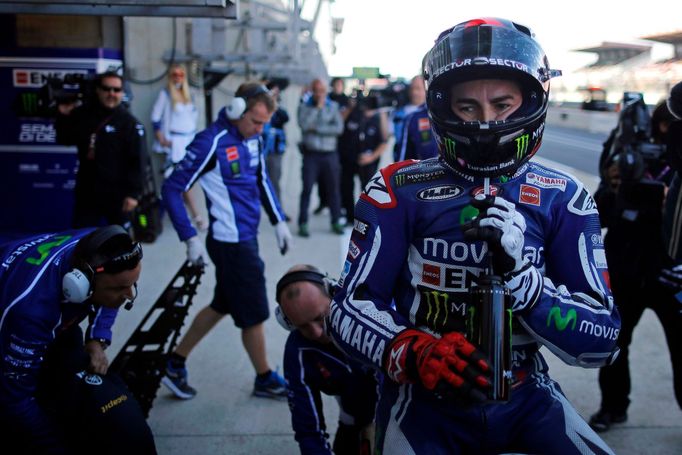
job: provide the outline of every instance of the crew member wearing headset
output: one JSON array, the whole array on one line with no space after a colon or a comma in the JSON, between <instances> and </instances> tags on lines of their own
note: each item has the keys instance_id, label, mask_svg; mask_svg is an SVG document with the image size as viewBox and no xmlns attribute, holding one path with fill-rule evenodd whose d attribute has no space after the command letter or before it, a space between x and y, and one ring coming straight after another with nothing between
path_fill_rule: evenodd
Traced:
<instances>
[{"instance_id":1,"label":"crew member wearing headset","mask_svg":"<svg viewBox=\"0 0 682 455\"><path fill-rule=\"evenodd\" d=\"M120 307L131 308L136 295L136 285L141 269L142 250L139 243L134 243L122 227L114 225L96 229L75 230L34 236L0 246L0 398L0 424L6 437L0 443L0 451L10 448L32 454L75 454L96 452L109 454L131 452L145 454L156 453L153 437L140 408L119 377L107 373L108 361L104 351L111 341L113 323ZM87 317L91 320L84 337L79 323Z\"/></svg>"},{"instance_id":2,"label":"crew member wearing headset","mask_svg":"<svg viewBox=\"0 0 682 455\"><path fill-rule=\"evenodd\" d=\"M236 326L242 330L242 340L256 373L253 394L259 397L286 400L286 386L282 377L271 369L267 361L263 323L269 316L269 308L265 289L264 264L259 255L257 237L262 205L275 229L278 246L284 255L291 241L291 235L285 221L285 217L267 174L260 139L264 127L276 109L276 102L266 87L256 83L245 83L240 86L231 102L221 110L216 121L197 135L187 148L187 152L162 187L163 200L180 240L186 243L188 260L194 264L203 263L206 258L206 253L182 201L182 196L198 179L206 195L209 218L209 231L205 242L208 254L215 265L216 283L213 301L198 313L188 331L169 358L163 383L180 399L192 399L197 391L188 384L185 362L191 351L212 328L229 312Z\"/></svg>"},{"instance_id":3,"label":"crew member wearing headset","mask_svg":"<svg viewBox=\"0 0 682 455\"><path fill-rule=\"evenodd\" d=\"M332 343L330 338L325 332L325 319L329 312L330 303L337 284L313 265L295 265L277 283L276 294L279 305L275 311L279 323L291 332L287 339L284 356L284 374L289 387L289 404L291 412L293 429L302 454L366 454L370 454L372 445L374 411L377 400L377 381L374 371L349 358ZM335 396L340 404L339 422L332 447L329 442L323 411L321 394Z\"/></svg>"}]
</instances>

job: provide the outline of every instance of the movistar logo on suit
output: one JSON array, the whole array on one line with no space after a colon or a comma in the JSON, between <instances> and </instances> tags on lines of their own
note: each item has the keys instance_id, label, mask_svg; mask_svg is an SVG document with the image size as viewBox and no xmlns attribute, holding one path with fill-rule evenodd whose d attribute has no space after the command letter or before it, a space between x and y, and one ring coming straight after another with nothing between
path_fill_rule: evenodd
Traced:
<instances>
[{"instance_id":1,"label":"movistar logo on suit","mask_svg":"<svg viewBox=\"0 0 682 455\"><path fill-rule=\"evenodd\" d=\"M561 309L557 306L553 306L550 311L547 318L547 327L550 327L552 320L554 323L555 328L559 331L564 331L570 324L571 330L575 330L577 319L577 313L575 309L569 309L566 314L562 314Z\"/></svg>"}]
</instances>

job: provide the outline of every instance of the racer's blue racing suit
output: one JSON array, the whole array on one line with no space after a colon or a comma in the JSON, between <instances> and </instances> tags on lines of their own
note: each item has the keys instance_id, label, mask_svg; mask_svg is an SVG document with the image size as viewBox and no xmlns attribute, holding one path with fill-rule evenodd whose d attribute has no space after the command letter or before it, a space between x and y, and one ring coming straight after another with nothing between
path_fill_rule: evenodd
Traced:
<instances>
[{"instance_id":1,"label":"racer's blue racing suit","mask_svg":"<svg viewBox=\"0 0 682 455\"><path fill-rule=\"evenodd\" d=\"M377 384L374 371L347 357L332 343L324 344L307 339L296 329L289 336L285 345L284 360L284 375L287 381L289 393L288 397L292 418L292 426L302 454L332 454L332 448L328 442L322 404L321 393L337 397L340 406L339 425L349 429L346 433L338 431L334 444L334 453L352 453L341 448L358 446L359 439L355 442L361 429L373 421L377 399Z\"/></svg>"},{"instance_id":2,"label":"racer's blue racing suit","mask_svg":"<svg viewBox=\"0 0 682 455\"><path fill-rule=\"evenodd\" d=\"M609 292L607 268L596 207L588 191L573 177L533 163L522 166L512 178L491 179L490 192L513 202L526 221L524 257L543 274L543 293L531 310L513 318L512 359L513 387L509 403L461 406L439 399L419 384L401 385L385 379L377 412L377 447L385 453L497 453L502 450L532 453L610 453L609 449L581 418L547 374L547 366L539 350L542 344L568 364L599 368L614 358L620 321ZM466 334L471 288L487 264L486 243L464 241L461 225L478 213L470 204L472 196L484 192L483 180L447 171L437 158L418 162L398 162L379 171L366 187L357 204L355 223L340 283L342 287L333 300L330 317L330 332L342 349L353 357L381 368L385 352L397 333L413 327L436 334L457 331Z\"/></svg>"},{"instance_id":3,"label":"racer's blue racing suit","mask_svg":"<svg viewBox=\"0 0 682 455\"><path fill-rule=\"evenodd\" d=\"M261 203L273 225L285 218L268 177L260 147L260 137L243 138L236 127L228 119L224 107L218 115L218 119L207 128L198 134L188 147L186 155L163 185L162 192L164 202L181 242L198 234L192 225L184 205L181 195L190 188L199 177L206 197L210 221L209 235L220 242L237 243L257 238Z\"/></svg>"},{"instance_id":4,"label":"racer's blue racing suit","mask_svg":"<svg viewBox=\"0 0 682 455\"><path fill-rule=\"evenodd\" d=\"M76 330L80 335L79 323L89 316L90 320L85 339L99 339L111 342L111 331L118 309L95 307L87 301L79 304L65 302L62 292L62 277L71 270L71 258L77 242L93 229L85 229L36 236L0 246L0 368L0 421L11 424L14 429L25 435L29 434L32 441L37 447L48 448L58 453L62 438L57 428L62 422L57 422L40 404L41 400L35 397L40 394L42 368L49 355L48 351L55 339L68 330ZM82 353L83 338L76 341ZM58 378L50 377L46 380L55 383Z\"/></svg>"},{"instance_id":5,"label":"racer's blue racing suit","mask_svg":"<svg viewBox=\"0 0 682 455\"><path fill-rule=\"evenodd\" d=\"M424 104L416 111L406 117L404 122L405 126L402 133L402 137L397 139L400 141L400 146L397 161L403 161L409 159L414 159L421 160L436 157L438 156L438 148L432 132L427 108Z\"/></svg>"}]
</instances>

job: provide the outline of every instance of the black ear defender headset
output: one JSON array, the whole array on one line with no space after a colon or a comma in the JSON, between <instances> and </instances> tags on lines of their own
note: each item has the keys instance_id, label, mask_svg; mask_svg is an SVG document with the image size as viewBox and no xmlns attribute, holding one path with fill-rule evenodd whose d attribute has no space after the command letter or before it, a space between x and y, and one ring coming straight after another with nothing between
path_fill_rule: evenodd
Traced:
<instances>
[{"instance_id":1,"label":"black ear defender headset","mask_svg":"<svg viewBox=\"0 0 682 455\"><path fill-rule=\"evenodd\" d=\"M241 93L237 92L235 96L226 106L226 113L229 120L239 120L247 110L247 104L248 100L260 94L270 94L269 90L263 85L257 85Z\"/></svg>"},{"instance_id":2,"label":"black ear defender headset","mask_svg":"<svg viewBox=\"0 0 682 455\"><path fill-rule=\"evenodd\" d=\"M97 273L118 273L135 268L142 258L142 248L139 242L133 242L128 233L124 228L118 225L111 225L96 230L82 238L78 243L74 252L73 266L72 270L65 274L62 280L62 289L64 297L67 301L74 303L82 303L92 296L94 289L94 278ZM132 300L128 300L125 304L126 309L132 308Z\"/></svg>"},{"instance_id":3,"label":"black ear defender headset","mask_svg":"<svg viewBox=\"0 0 682 455\"><path fill-rule=\"evenodd\" d=\"M280 305L281 294L284 289L291 284L298 282L307 281L321 285L331 299L334 295L339 287L337 281L331 278L326 274L316 270L299 270L286 273L278 282L276 286L276 300L278 305L275 309L275 316L279 324L286 330L291 331L296 330L296 326L294 326L282 310Z\"/></svg>"}]
</instances>

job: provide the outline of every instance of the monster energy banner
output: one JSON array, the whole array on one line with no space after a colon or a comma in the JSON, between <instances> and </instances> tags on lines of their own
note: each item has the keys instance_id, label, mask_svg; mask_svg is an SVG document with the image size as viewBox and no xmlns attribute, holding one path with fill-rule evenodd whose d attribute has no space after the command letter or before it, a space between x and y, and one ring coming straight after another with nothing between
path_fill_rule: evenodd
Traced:
<instances>
[{"instance_id":1,"label":"monster energy banner","mask_svg":"<svg viewBox=\"0 0 682 455\"><path fill-rule=\"evenodd\" d=\"M3 95L0 101L0 117L3 126L0 130L0 178L4 187L12 191L12 197L5 197L4 210L8 216L0 217L0 231L21 233L42 232L70 227L77 162L75 148L57 145L54 124L55 106L50 103L49 90L45 85L48 80L81 79L95 73L119 67L121 63L120 52L103 49L16 49L4 50L0 58L0 83Z\"/></svg>"},{"instance_id":2,"label":"monster energy banner","mask_svg":"<svg viewBox=\"0 0 682 455\"><path fill-rule=\"evenodd\" d=\"M467 322L472 316L473 309L469 303L468 298L465 293L454 293L419 285L417 286L420 298L420 302L416 316L417 325L427 327L432 330L441 333L455 331L466 332Z\"/></svg>"}]
</instances>

